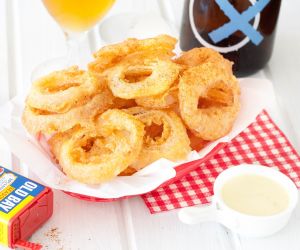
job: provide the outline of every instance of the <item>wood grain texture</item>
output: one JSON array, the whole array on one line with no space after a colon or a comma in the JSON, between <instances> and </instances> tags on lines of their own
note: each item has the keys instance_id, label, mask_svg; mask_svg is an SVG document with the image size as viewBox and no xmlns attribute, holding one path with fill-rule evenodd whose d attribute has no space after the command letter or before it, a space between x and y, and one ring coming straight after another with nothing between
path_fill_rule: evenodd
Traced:
<instances>
[{"instance_id":1,"label":"wood grain texture","mask_svg":"<svg viewBox=\"0 0 300 250\"><path fill-rule=\"evenodd\" d=\"M4 1L0 1L0 105L1 105L8 101L10 97L10 84L9 73L8 73L10 69L8 57L9 40L7 38L9 34L9 30L7 28L7 21L8 17L7 12L7 3ZM7 167L10 167L11 163L11 155L7 144L0 134L0 165Z\"/></svg>"},{"instance_id":2,"label":"wood grain texture","mask_svg":"<svg viewBox=\"0 0 300 250\"><path fill-rule=\"evenodd\" d=\"M122 223L121 208L119 207L119 203L93 203L73 198L57 190L54 194L54 213L52 217L30 240L34 242L39 242L43 244L46 249L101 249L115 250L122 249L129 249L122 246L127 246L127 241L125 237ZM56 230L55 237L51 236L51 231Z\"/></svg>"},{"instance_id":3,"label":"wood grain texture","mask_svg":"<svg viewBox=\"0 0 300 250\"><path fill-rule=\"evenodd\" d=\"M8 70L7 51L7 41L6 37L7 37L6 18L7 18L6 11L6 2L4 1L0 1L0 28L1 32L0 43L0 83L1 81L0 88L0 105L7 101L9 98L9 94L8 73L7 75Z\"/></svg>"},{"instance_id":4,"label":"wood grain texture","mask_svg":"<svg viewBox=\"0 0 300 250\"><path fill-rule=\"evenodd\" d=\"M290 130L292 130L292 141L295 146L300 152L300 114L299 110L300 104L300 70L299 72L300 64L300 29L299 14L300 2L298 1L287 0L282 2L281 10L279 18L277 31L273 55L268 65L265 69L266 76L272 79L277 96L277 99L281 109L284 114L284 118L290 123Z\"/></svg>"},{"instance_id":5,"label":"wood grain texture","mask_svg":"<svg viewBox=\"0 0 300 250\"><path fill-rule=\"evenodd\" d=\"M48 13L42 3L42 1L18 1L16 13L20 22L18 26L19 27L18 34L19 32L20 45L19 56L22 78L21 82L25 91L25 89L27 90L31 82L31 73L37 66L46 60L66 55L66 49L64 36L62 31L55 21Z\"/></svg>"}]
</instances>

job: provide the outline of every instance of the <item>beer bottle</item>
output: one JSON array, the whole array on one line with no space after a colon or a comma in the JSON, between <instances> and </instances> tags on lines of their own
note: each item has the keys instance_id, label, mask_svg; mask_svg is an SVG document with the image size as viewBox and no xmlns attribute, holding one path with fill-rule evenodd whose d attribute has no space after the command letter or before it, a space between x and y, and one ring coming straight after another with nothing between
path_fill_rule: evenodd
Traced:
<instances>
[{"instance_id":1,"label":"beer bottle","mask_svg":"<svg viewBox=\"0 0 300 250\"><path fill-rule=\"evenodd\" d=\"M280 8L281 0L185 0L180 35L180 46L183 51L191 49L195 47L209 47L214 49L223 54L224 57L234 62L233 69L237 76L246 76L254 73L263 68L271 57L274 41L276 25Z\"/></svg>"}]
</instances>

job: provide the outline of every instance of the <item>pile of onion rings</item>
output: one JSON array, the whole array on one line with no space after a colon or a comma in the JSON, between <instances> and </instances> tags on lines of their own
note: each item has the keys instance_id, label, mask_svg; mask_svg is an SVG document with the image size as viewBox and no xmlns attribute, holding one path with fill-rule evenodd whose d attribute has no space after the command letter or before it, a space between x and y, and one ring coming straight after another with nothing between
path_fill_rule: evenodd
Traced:
<instances>
[{"instance_id":1,"label":"pile of onion rings","mask_svg":"<svg viewBox=\"0 0 300 250\"><path fill-rule=\"evenodd\" d=\"M129 39L121 43L105 46L94 54L95 60L88 64L88 70L81 70L75 66L60 71L56 71L39 79L33 83L26 100L22 118L23 124L29 133L37 137L42 134L48 138L48 144L55 160L68 177L86 184L99 184L110 180L119 175L131 175L160 158L164 158L174 161L185 160L191 150L199 151L208 143L221 137L230 132L240 107L239 95L240 91L238 83L232 72L232 64L216 51L205 48L196 48L176 56L173 51L177 42L175 38L165 35L142 40Z\"/></svg>"},{"instance_id":2,"label":"pile of onion rings","mask_svg":"<svg viewBox=\"0 0 300 250\"><path fill-rule=\"evenodd\" d=\"M117 109L110 109L99 116L96 120L93 127L75 127L68 131L55 134L49 141L50 148L56 157L64 172L70 177L81 182L88 184L98 184L104 181L110 180L119 174L135 161L141 150L142 146L144 131L144 125L135 117Z\"/></svg>"}]
</instances>

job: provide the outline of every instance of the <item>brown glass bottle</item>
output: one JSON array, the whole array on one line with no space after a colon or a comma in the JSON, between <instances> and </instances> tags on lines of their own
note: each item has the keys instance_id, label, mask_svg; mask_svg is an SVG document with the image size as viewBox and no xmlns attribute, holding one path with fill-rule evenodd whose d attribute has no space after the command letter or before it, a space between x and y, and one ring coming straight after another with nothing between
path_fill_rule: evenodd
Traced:
<instances>
[{"instance_id":1,"label":"brown glass bottle","mask_svg":"<svg viewBox=\"0 0 300 250\"><path fill-rule=\"evenodd\" d=\"M241 0L185 0L180 36L180 46L183 51L191 49L195 47L211 47L216 49L228 59L234 62L233 69L237 76L246 76L254 73L263 68L270 58L272 53L274 41L276 25L280 8L281 0L261 0L257 1ZM211 36L216 30L223 32L224 23L231 27L232 33L228 32L229 36L219 36L219 41L213 40ZM252 15L248 13L250 7L251 7ZM260 41L254 40L260 35ZM243 27L239 30L241 23ZM263 6L260 10L258 6ZM228 14L228 9L232 12ZM245 18L240 20L241 17Z\"/></svg>"}]
</instances>

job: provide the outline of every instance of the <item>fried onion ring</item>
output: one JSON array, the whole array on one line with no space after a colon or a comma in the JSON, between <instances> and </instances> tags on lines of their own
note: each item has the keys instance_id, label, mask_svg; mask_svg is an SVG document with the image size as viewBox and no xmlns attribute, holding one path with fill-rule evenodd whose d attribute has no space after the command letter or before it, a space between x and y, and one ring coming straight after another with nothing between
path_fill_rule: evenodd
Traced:
<instances>
[{"instance_id":1,"label":"fried onion ring","mask_svg":"<svg viewBox=\"0 0 300 250\"><path fill-rule=\"evenodd\" d=\"M143 107L157 109L162 109L169 108L173 106L177 103L178 103L178 84L176 84L173 86L164 93L162 94L146 97L136 98L135 100L138 105Z\"/></svg>"},{"instance_id":2,"label":"fried onion ring","mask_svg":"<svg viewBox=\"0 0 300 250\"><path fill-rule=\"evenodd\" d=\"M128 168L127 168L118 175L120 176L130 176L137 172L137 170L129 166Z\"/></svg>"},{"instance_id":3,"label":"fried onion ring","mask_svg":"<svg viewBox=\"0 0 300 250\"><path fill-rule=\"evenodd\" d=\"M174 48L177 41L176 39L167 35L159 35L159 36L152 38L140 40L133 38L128 39L121 43L106 46L102 48L94 54L95 60L88 65L89 70L97 73L101 73L111 67L118 63L130 54L141 51L149 53L150 52L160 51L162 53L167 53L171 52Z\"/></svg>"},{"instance_id":4,"label":"fried onion ring","mask_svg":"<svg viewBox=\"0 0 300 250\"><path fill-rule=\"evenodd\" d=\"M87 100L101 89L102 85L100 79L92 74L92 73L81 70L79 70L77 66L73 66L66 70L56 71L48 75L41 78L34 82L26 100L26 104L34 108L39 109L46 110L50 112L61 113L65 113L73 107L79 106L86 103Z\"/></svg>"},{"instance_id":5,"label":"fried onion ring","mask_svg":"<svg viewBox=\"0 0 300 250\"><path fill-rule=\"evenodd\" d=\"M174 61L179 64L184 66L193 67L208 62L217 63L224 60L224 58L221 54L214 50L210 48L200 47L202 48L194 48L186 52L184 52L177 58ZM229 66L232 67L232 63L231 65L227 65Z\"/></svg>"},{"instance_id":6,"label":"fried onion ring","mask_svg":"<svg viewBox=\"0 0 300 250\"><path fill-rule=\"evenodd\" d=\"M132 99L140 97L144 97L161 94L168 90L173 83L177 79L179 72L180 68L174 63L169 60L162 60L158 59L154 62L153 60L145 65L118 65L112 68L109 72L107 78L107 82L109 87L115 96L125 99ZM146 76L141 79L138 78L138 75L142 75Z\"/></svg>"},{"instance_id":7,"label":"fried onion ring","mask_svg":"<svg viewBox=\"0 0 300 250\"><path fill-rule=\"evenodd\" d=\"M125 111L135 116L145 124L145 131L144 142L142 150L138 158L131 166L131 167L138 170L159 159L164 158L175 161L184 159L190 151L190 142L186 132L186 130L181 120L173 111L163 110L151 110L140 107L136 107L125 110Z\"/></svg>"},{"instance_id":8,"label":"fried onion ring","mask_svg":"<svg viewBox=\"0 0 300 250\"><path fill-rule=\"evenodd\" d=\"M53 136L49 141L50 148L66 175L80 182L88 184L99 184L110 180L119 174L129 166L134 161L141 151L143 141L144 129L144 125L135 117L120 110L112 109L103 113L95 122L95 127L86 128L80 127L76 127L64 133L59 133Z\"/></svg>"},{"instance_id":9,"label":"fried onion ring","mask_svg":"<svg viewBox=\"0 0 300 250\"><path fill-rule=\"evenodd\" d=\"M154 61L158 59L165 60L171 60L171 58L175 55L172 51L156 50L154 51L138 51L130 54L124 57L118 64L133 65L143 65L148 63L149 62Z\"/></svg>"},{"instance_id":10,"label":"fried onion ring","mask_svg":"<svg viewBox=\"0 0 300 250\"><path fill-rule=\"evenodd\" d=\"M189 130L187 130L187 132L190 142L190 148L191 146L192 150L194 150L198 152L206 146L209 142L210 141L206 141L198 137L192 132Z\"/></svg>"},{"instance_id":11,"label":"fried onion ring","mask_svg":"<svg viewBox=\"0 0 300 250\"><path fill-rule=\"evenodd\" d=\"M47 111L36 109L28 105L27 104L23 113L22 121L27 130L32 134L35 135L41 132L44 134L51 134L55 132L62 132L67 130L79 124L83 126L88 126L93 120L95 116L102 113L108 109L112 106L114 97L113 97L111 92L107 88L100 93L91 98L86 104L81 106L72 108L67 112L62 114L58 113L50 113Z\"/></svg>"},{"instance_id":12,"label":"fried onion ring","mask_svg":"<svg viewBox=\"0 0 300 250\"><path fill-rule=\"evenodd\" d=\"M127 99L115 98L113 101L113 108L121 109L125 109L137 106L137 102L136 104L135 100L131 99Z\"/></svg>"},{"instance_id":13,"label":"fried onion ring","mask_svg":"<svg viewBox=\"0 0 300 250\"><path fill-rule=\"evenodd\" d=\"M236 78L232 74L231 70L228 70L231 63L224 60L222 63L214 63L208 62L195 67L193 67L185 71L179 83L179 100L181 116L186 124L194 134L203 139L208 141L215 140L225 135L230 131L238 113L240 106L239 96L240 92ZM206 101L208 94L211 90L215 90L215 93L222 93L221 102L216 100L212 103ZM227 98L231 100L226 104L222 104L222 101ZM224 98L225 95L230 97ZM201 102L205 103L201 106Z\"/></svg>"}]
</instances>

